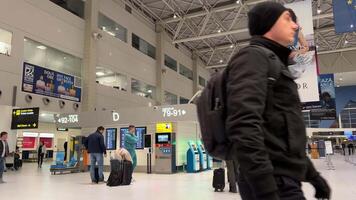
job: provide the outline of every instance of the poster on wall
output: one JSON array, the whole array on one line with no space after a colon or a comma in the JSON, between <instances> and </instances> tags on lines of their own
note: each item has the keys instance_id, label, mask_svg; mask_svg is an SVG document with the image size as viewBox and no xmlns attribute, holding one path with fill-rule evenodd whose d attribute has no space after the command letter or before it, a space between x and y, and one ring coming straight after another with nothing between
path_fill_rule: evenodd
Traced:
<instances>
[{"instance_id":1,"label":"poster on wall","mask_svg":"<svg viewBox=\"0 0 356 200\"><path fill-rule=\"evenodd\" d=\"M22 144L22 148L25 149L31 149L35 148L36 137L23 137Z\"/></svg>"},{"instance_id":2,"label":"poster on wall","mask_svg":"<svg viewBox=\"0 0 356 200\"><path fill-rule=\"evenodd\" d=\"M304 37L298 37L298 39L292 47L298 56L294 57L295 64L289 67L294 69L301 73L300 77L295 80L298 86L298 90L301 102L306 102L319 101L318 80L318 72L317 68L315 47L313 25L312 14L312 4L311 0L307 0L301 1L295 3L285 4L285 6L292 9L295 13L297 17L297 22L300 28L298 34ZM305 47L300 44L302 43L306 43Z\"/></svg>"},{"instance_id":3,"label":"poster on wall","mask_svg":"<svg viewBox=\"0 0 356 200\"><path fill-rule=\"evenodd\" d=\"M136 144L136 149L144 149L144 139L146 132L146 127L136 127L136 133L135 133L138 138L138 142ZM121 148L125 148L125 135L129 133L129 129L125 127L126 128L120 128L120 146Z\"/></svg>"},{"instance_id":4,"label":"poster on wall","mask_svg":"<svg viewBox=\"0 0 356 200\"><path fill-rule=\"evenodd\" d=\"M304 104L303 106L303 110L310 110L310 119L313 120L335 120L336 118L336 107L335 94L334 79L334 75L332 74L323 74L319 76L319 82L320 100L315 102L309 102Z\"/></svg>"},{"instance_id":5,"label":"poster on wall","mask_svg":"<svg viewBox=\"0 0 356 200\"><path fill-rule=\"evenodd\" d=\"M76 77L62 73L47 69L39 66L24 62L23 67L22 87L22 91L36 94L68 100L79 102L81 101L81 80Z\"/></svg>"},{"instance_id":6,"label":"poster on wall","mask_svg":"<svg viewBox=\"0 0 356 200\"><path fill-rule=\"evenodd\" d=\"M356 32L356 0L333 0L333 12L335 28L335 32L337 33Z\"/></svg>"},{"instance_id":7,"label":"poster on wall","mask_svg":"<svg viewBox=\"0 0 356 200\"><path fill-rule=\"evenodd\" d=\"M53 140L53 138L40 138L40 142L43 142L47 149L48 148L52 148Z\"/></svg>"},{"instance_id":8,"label":"poster on wall","mask_svg":"<svg viewBox=\"0 0 356 200\"><path fill-rule=\"evenodd\" d=\"M117 142L117 129L115 128L107 128L106 131L106 144L107 150L116 150Z\"/></svg>"}]
</instances>

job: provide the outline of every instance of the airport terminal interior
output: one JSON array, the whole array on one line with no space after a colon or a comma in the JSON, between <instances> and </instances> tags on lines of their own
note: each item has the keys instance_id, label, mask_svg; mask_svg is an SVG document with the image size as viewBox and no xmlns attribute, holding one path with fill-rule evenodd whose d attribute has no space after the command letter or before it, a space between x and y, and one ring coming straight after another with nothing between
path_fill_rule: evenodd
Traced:
<instances>
[{"instance_id":1,"label":"airport terminal interior","mask_svg":"<svg viewBox=\"0 0 356 200\"><path fill-rule=\"evenodd\" d=\"M210 155L204 144L196 106L201 93L208 85L210 78L226 69L232 57L249 44L251 37L248 27L248 13L255 5L269 0L0 0L0 132L8 132L6 143L10 151L5 160L3 177L0 181L0 199L20 199L33 200L61 199L71 200L118 199L137 200L170 199L174 200L217 199L221 200L240 199L239 189L232 193L228 180L227 163ZM328 182L332 191L331 199L344 200L356 200L356 77L356 0L274 0L293 10L297 17L298 32L294 51L299 52L293 65L300 75L294 80L297 85L307 137L305 152L320 173ZM91 166L91 156L86 147L89 136L102 126L106 155L103 159L104 183L100 177L100 167ZM120 184L114 187L108 186L115 161L118 157L124 160L119 162L122 171ZM223 191L216 191L212 184L220 169L223 169ZM303 181L302 188L306 199L315 199L313 186ZM135 144L131 144L129 138L131 134L135 136ZM129 159L125 160L124 149L128 149ZM132 175L126 171L128 166L134 169ZM94 178L90 175L90 169L94 169Z\"/></svg>"}]
</instances>

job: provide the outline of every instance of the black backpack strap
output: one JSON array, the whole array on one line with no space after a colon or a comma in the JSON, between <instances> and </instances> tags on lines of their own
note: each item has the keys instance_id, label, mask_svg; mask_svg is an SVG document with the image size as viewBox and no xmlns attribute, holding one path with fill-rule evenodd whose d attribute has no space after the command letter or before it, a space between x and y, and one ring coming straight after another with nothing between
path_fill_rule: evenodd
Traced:
<instances>
[{"instance_id":1,"label":"black backpack strap","mask_svg":"<svg viewBox=\"0 0 356 200\"><path fill-rule=\"evenodd\" d=\"M265 47L257 45L250 45L250 47L258 48L259 49L263 51L268 58L269 59L268 72L267 76L268 80L266 106L265 110L265 114L268 113L272 113L273 111L273 88L274 84L280 77L282 69L283 64L280 60L278 56L272 51Z\"/></svg>"}]
</instances>

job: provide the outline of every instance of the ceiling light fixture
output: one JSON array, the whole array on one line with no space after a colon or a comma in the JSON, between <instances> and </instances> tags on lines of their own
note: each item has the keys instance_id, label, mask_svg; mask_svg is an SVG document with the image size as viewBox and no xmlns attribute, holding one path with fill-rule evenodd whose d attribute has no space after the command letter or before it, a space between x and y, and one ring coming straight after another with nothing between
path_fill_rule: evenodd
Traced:
<instances>
[{"instance_id":1,"label":"ceiling light fixture","mask_svg":"<svg viewBox=\"0 0 356 200\"><path fill-rule=\"evenodd\" d=\"M217 29L219 30L216 32L221 33L221 29Z\"/></svg>"},{"instance_id":2,"label":"ceiling light fixture","mask_svg":"<svg viewBox=\"0 0 356 200\"><path fill-rule=\"evenodd\" d=\"M120 29L117 27L114 29L117 31Z\"/></svg>"},{"instance_id":3,"label":"ceiling light fixture","mask_svg":"<svg viewBox=\"0 0 356 200\"><path fill-rule=\"evenodd\" d=\"M42 45L38 46L37 47L37 48L43 50L44 50L48 48Z\"/></svg>"},{"instance_id":4,"label":"ceiling light fixture","mask_svg":"<svg viewBox=\"0 0 356 200\"><path fill-rule=\"evenodd\" d=\"M354 25L352 24L351 23L350 28L354 28Z\"/></svg>"},{"instance_id":5,"label":"ceiling light fixture","mask_svg":"<svg viewBox=\"0 0 356 200\"><path fill-rule=\"evenodd\" d=\"M98 72L96 72L97 77L98 76L102 76L106 74L105 73L100 71Z\"/></svg>"},{"instance_id":6,"label":"ceiling light fixture","mask_svg":"<svg viewBox=\"0 0 356 200\"><path fill-rule=\"evenodd\" d=\"M240 2L240 0L237 0L236 3L237 4L241 3Z\"/></svg>"},{"instance_id":7,"label":"ceiling light fixture","mask_svg":"<svg viewBox=\"0 0 356 200\"><path fill-rule=\"evenodd\" d=\"M230 44L230 48L233 48L234 47L233 43L231 46Z\"/></svg>"},{"instance_id":8,"label":"ceiling light fixture","mask_svg":"<svg viewBox=\"0 0 356 200\"><path fill-rule=\"evenodd\" d=\"M223 60L222 59L218 62L223 63Z\"/></svg>"},{"instance_id":9,"label":"ceiling light fixture","mask_svg":"<svg viewBox=\"0 0 356 200\"><path fill-rule=\"evenodd\" d=\"M348 40L344 40L346 41L343 43L348 44L349 43Z\"/></svg>"},{"instance_id":10,"label":"ceiling light fixture","mask_svg":"<svg viewBox=\"0 0 356 200\"><path fill-rule=\"evenodd\" d=\"M63 58L64 59L66 59L65 55Z\"/></svg>"},{"instance_id":11,"label":"ceiling light fixture","mask_svg":"<svg viewBox=\"0 0 356 200\"><path fill-rule=\"evenodd\" d=\"M323 11L319 8L321 7L318 7L317 12L319 14Z\"/></svg>"},{"instance_id":12,"label":"ceiling light fixture","mask_svg":"<svg viewBox=\"0 0 356 200\"><path fill-rule=\"evenodd\" d=\"M149 90L146 92L151 93L152 93L152 90Z\"/></svg>"},{"instance_id":13,"label":"ceiling light fixture","mask_svg":"<svg viewBox=\"0 0 356 200\"><path fill-rule=\"evenodd\" d=\"M174 13L173 18L176 19L177 17L176 13L175 15Z\"/></svg>"}]
</instances>

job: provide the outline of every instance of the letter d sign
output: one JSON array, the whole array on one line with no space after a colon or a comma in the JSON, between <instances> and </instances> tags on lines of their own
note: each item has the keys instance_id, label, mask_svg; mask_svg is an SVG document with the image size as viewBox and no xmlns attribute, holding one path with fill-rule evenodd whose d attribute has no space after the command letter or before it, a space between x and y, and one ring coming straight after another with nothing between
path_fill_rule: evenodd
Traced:
<instances>
[{"instance_id":1,"label":"letter d sign","mask_svg":"<svg viewBox=\"0 0 356 200\"><path fill-rule=\"evenodd\" d=\"M112 112L113 121L115 122L120 120L119 119L120 117L119 118L119 113L115 112Z\"/></svg>"}]
</instances>

